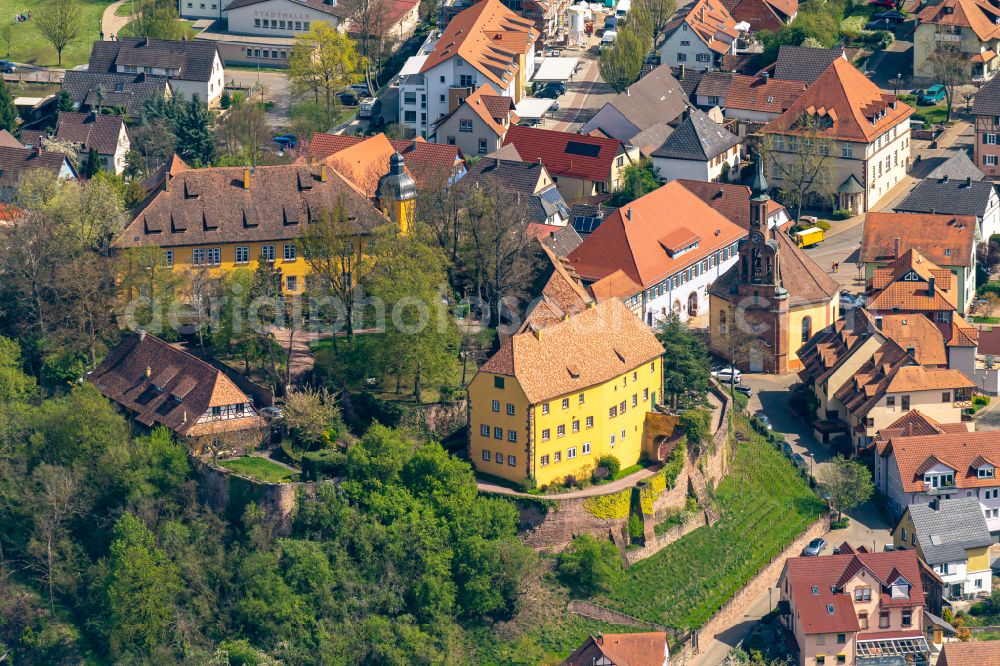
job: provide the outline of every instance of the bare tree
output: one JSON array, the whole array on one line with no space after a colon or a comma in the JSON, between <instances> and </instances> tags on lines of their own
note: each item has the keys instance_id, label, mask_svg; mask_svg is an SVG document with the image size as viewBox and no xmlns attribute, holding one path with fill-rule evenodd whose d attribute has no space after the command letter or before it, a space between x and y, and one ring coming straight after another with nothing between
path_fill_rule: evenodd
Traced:
<instances>
[{"instance_id":1,"label":"bare tree","mask_svg":"<svg viewBox=\"0 0 1000 666\"><path fill-rule=\"evenodd\" d=\"M254 166L258 165L270 141L271 132L264 113L256 104L241 103L230 110L218 125L216 135L219 152L235 161Z\"/></svg>"},{"instance_id":2,"label":"bare tree","mask_svg":"<svg viewBox=\"0 0 1000 666\"><path fill-rule=\"evenodd\" d=\"M465 225L467 238L462 262L467 275L471 280L475 295L490 307L491 326L499 324L502 310L513 305L509 300L523 297L538 265L536 258L541 248L528 232L529 218L527 203L518 193L512 192L496 179L485 179L468 190Z\"/></svg>"},{"instance_id":3,"label":"bare tree","mask_svg":"<svg viewBox=\"0 0 1000 666\"><path fill-rule=\"evenodd\" d=\"M765 159L765 165L770 167L776 183L781 191L782 203L795 210L795 220L801 217L802 208L810 193L821 196L827 195L831 177L830 160L832 143L823 133L824 129L823 120L810 115L804 115L793 125L787 134L767 134L765 140L760 143L760 159Z\"/></svg>"},{"instance_id":4,"label":"bare tree","mask_svg":"<svg viewBox=\"0 0 1000 666\"><path fill-rule=\"evenodd\" d=\"M66 523L81 510L80 497L77 480L71 471L65 468L42 463L32 473L32 480L39 492L29 494L35 499L32 515L34 524L33 536L28 550L38 562L37 567L41 572L47 590L50 612L54 614L54 589L66 575L63 566L72 546L72 541L66 538Z\"/></svg>"},{"instance_id":5,"label":"bare tree","mask_svg":"<svg viewBox=\"0 0 1000 666\"><path fill-rule=\"evenodd\" d=\"M46 4L39 8L38 15L35 21L38 31L50 42L57 52L57 65L62 67L62 54L65 48L79 36L82 25L80 4L78 0L49 0Z\"/></svg>"},{"instance_id":6,"label":"bare tree","mask_svg":"<svg viewBox=\"0 0 1000 666\"><path fill-rule=\"evenodd\" d=\"M946 42L940 42L928 57L928 61L931 65L934 78L945 87L947 100L947 120L951 121L956 88L966 82L966 73L967 59L964 53L956 46Z\"/></svg>"},{"instance_id":7,"label":"bare tree","mask_svg":"<svg viewBox=\"0 0 1000 666\"><path fill-rule=\"evenodd\" d=\"M637 7L647 11L652 19L653 34L654 38L660 34L665 28L676 11L676 0L640 0L632 7Z\"/></svg>"},{"instance_id":8,"label":"bare tree","mask_svg":"<svg viewBox=\"0 0 1000 666\"><path fill-rule=\"evenodd\" d=\"M381 69L383 56L385 51L385 42L389 26L387 9L383 0L358 0L355 6L354 21L358 33L360 49L360 54L364 62L366 83L370 91L378 88L378 74Z\"/></svg>"}]
</instances>

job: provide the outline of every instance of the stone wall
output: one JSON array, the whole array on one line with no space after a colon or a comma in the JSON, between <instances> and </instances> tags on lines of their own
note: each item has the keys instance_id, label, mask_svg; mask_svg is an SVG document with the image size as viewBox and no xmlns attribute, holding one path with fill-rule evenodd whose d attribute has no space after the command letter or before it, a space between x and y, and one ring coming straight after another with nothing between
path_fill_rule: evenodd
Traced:
<instances>
[{"instance_id":1,"label":"stone wall","mask_svg":"<svg viewBox=\"0 0 1000 666\"><path fill-rule=\"evenodd\" d=\"M428 433L433 437L442 439L467 426L468 420L467 404L464 399L450 404L412 405L407 405L401 419L401 425L411 426Z\"/></svg>"},{"instance_id":2,"label":"stone wall","mask_svg":"<svg viewBox=\"0 0 1000 666\"><path fill-rule=\"evenodd\" d=\"M627 550L624 555L627 565L630 566L653 555L672 543L695 530L708 524L708 519L705 512L700 511L692 515L685 523L675 526L661 535L648 539L645 545L638 549Z\"/></svg>"},{"instance_id":3,"label":"stone wall","mask_svg":"<svg viewBox=\"0 0 1000 666\"><path fill-rule=\"evenodd\" d=\"M230 470L212 465L209 461L192 457L192 465L199 483L199 495L201 500L209 509L231 521L239 521L249 502L256 502L264 511L266 516L274 521L277 533L283 536L289 533L297 499L297 493L300 489L310 494L315 491L315 482L275 483L266 483L235 474Z\"/></svg>"},{"instance_id":4,"label":"stone wall","mask_svg":"<svg viewBox=\"0 0 1000 666\"><path fill-rule=\"evenodd\" d=\"M627 518L602 519L592 514L585 506L586 497L573 499L555 501L553 506L542 516L540 523L531 522L534 526L521 534L525 543L535 549L558 552L564 549L571 541L573 536L587 533L603 538L610 538L613 530L624 532ZM538 517L537 509L524 505L521 509L522 515L529 512L537 521Z\"/></svg>"},{"instance_id":5,"label":"stone wall","mask_svg":"<svg viewBox=\"0 0 1000 666\"><path fill-rule=\"evenodd\" d=\"M694 655L698 654L698 646L707 646L716 635L745 620L746 611L769 589L776 586L780 575L788 558L798 556L809 541L829 532L829 516L824 516L814 522L769 562L765 565L684 644L671 650L671 664L681 666L692 662ZM779 595L775 591L775 602Z\"/></svg>"}]
</instances>

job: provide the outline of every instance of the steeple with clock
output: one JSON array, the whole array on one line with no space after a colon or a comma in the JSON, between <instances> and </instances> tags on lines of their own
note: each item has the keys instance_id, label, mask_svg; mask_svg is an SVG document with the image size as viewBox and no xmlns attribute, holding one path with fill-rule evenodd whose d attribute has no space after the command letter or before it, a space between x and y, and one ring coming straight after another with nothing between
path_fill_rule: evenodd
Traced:
<instances>
[{"instance_id":1,"label":"steeple with clock","mask_svg":"<svg viewBox=\"0 0 1000 666\"><path fill-rule=\"evenodd\" d=\"M785 290L781 287L778 265L778 241L770 236L768 225L768 205L770 198L767 192L768 186L763 171L763 159L758 157L750 201L750 236L739 245L739 278L738 289L741 294L773 298L780 298Z\"/></svg>"}]
</instances>

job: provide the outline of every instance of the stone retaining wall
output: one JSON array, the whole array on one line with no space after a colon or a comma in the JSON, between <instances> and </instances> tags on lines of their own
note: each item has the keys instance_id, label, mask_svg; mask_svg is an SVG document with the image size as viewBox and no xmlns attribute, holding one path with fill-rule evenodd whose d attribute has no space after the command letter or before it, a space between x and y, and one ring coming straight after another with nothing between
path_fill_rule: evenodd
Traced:
<instances>
[{"instance_id":1,"label":"stone retaining wall","mask_svg":"<svg viewBox=\"0 0 1000 666\"><path fill-rule=\"evenodd\" d=\"M788 558L798 556L810 540L829 532L829 517L825 516L812 523L755 575L694 634L691 639L680 646L671 650L671 665L678 666L689 663L698 652L698 646L707 646L715 636L744 620L746 612L769 588L776 586L780 575ZM779 594L775 593L775 603Z\"/></svg>"},{"instance_id":2,"label":"stone retaining wall","mask_svg":"<svg viewBox=\"0 0 1000 666\"><path fill-rule=\"evenodd\" d=\"M678 525L658 536L648 539L644 547L638 549L626 550L624 558L629 566L650 557L672 543L695 530L708 524L708 518L703 510L691 516L685 523Z\"/></svg>"},{"instance_id":3,"label":"stone retaining wall","mask_svg":"<svg viewBox=\"0 0 1000 666\"><path fill-rule=\"evenodd\" d=\"M297 491L301 489L310 494L315 491L315 482L266 483L235 474L231 470L214 466L208 461L192 456L191 461L198 481L200 499L212 511L232 521L239 521L249 502L256 502L264 511L266 516L274 522L277 535L285 536L290 532L292 519L297 500Z\"/></svg>"}]
</instances>

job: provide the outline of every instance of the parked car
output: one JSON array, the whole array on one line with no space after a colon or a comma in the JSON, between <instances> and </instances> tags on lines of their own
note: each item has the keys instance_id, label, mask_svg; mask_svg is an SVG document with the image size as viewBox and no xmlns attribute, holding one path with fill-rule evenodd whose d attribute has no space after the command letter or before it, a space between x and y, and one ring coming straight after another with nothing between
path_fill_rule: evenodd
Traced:
<instances>
[{"instance_id":1,"label":"parked car","mask_svg":"<svg viewBox=\"0 0 1000 666\"><path fill-rule=\"evenodd\" d=\"M269 420L282 418L283 414L281 408L274 406L266 406L259 410L260 413L264 418Z\"/></svg>"},{"instance_id":2,"label":"parked car","mask_svg":"<svg viewBox=\"0 0 1000 666\"><path fill-rule=\"evenodd\" d=\"M349 86L349 89L355 92L359 96L368 97L371 93L367 84L365 83L357 83Z\"/></svg>"},{"instance_id":3,"label":"parked car","mask_svg":"<svg viewBox=\"0 0 1000 666\"><path fill-rule=\"evenodd\" d=\"M781 449L784 454L790 457L794 454L794 452L791 446L787 441L783 441L781 445Z\"/></svg>"},{"instance_id":4,"label":"parked car","mask_svg":"<svg viewBox=\"0 0 1000 666\"><path fill-rule=\"evenodd\" d=\"M879 31L887 31L891 32L895 30L896 22L886 19L875 19L867 22L865 26L866 30Z\"/></svg>"},{"instance_id":5,"label":"parked car","mask_svg":"<svg viewBox=\"0 0 1000 666\"><path fill-rule=\"evenodd\" d=\"M753 392L751 387L747 386L736 386L735 391L744 395L749 398L751 397Z\"/></svg>"},{"instance_id":6,"label":"parked car","mask_svg":"<svg viewBox=\"0 0 1000 666\"><path fill-rule=\"evenodd\" d=\"M560 82L551 82L544 85L542 89L549 89L554 90L560 97L566 93L566 88L564 84Z\"/></svg>"},{"instance_id":7,"label":"parked car","mask_svg":"<svg viewBox=\"0 0 1000 666\"><path fill-rule=\"evenodd\" d=\"M341 105L346 106L357 106L359 102L358 96L352 91L346 91L339 93L338 98Z\"/></svg>"},{"instance_id":8,"label":"parked car","mask_svg":"<svg viewBox=\"0 0 1000 666\"><path fill-rule=\"evenodd\" d=\"M766 414L762 410L755 413L755 417L761 424L765 428L769 431L773 429L773 428Z\"/></svg>"},{"instance_id":9,"label":"parked car","mask_svg":"<svg viewBox=\"0 0 1000 666\"><path fill-rule=\"evenodd\" d=\"M297 137L293 134L282 134L274 137L274 142L278 144L283 150L294 149L297 145Z\"/></svg>"},{"instance_id":10,"label":"parked car","mask_svg":"<svg viewBox=\"0 0 1000 666\"><path fill-rule=\"evenodd\" d=\"M737 369L726 366L718 366L712 369L711 374L715 378L722 383L734 383L739 384L741 381L741 372Z\"/></svg>"},{"instance_id":11,"label":"parked car","mask_svg":"<svg viewBox=\"0 0 1000 666\"><path fill-rule=\"evenodd\" d=\"M14 73L16 69L16 65L14 63L4 60L0 60L0 72L5 73Z\"/></svg>"},{"instance_id":12,"label":"parked car","mask_svg":"<svg viewBox=\"0 0 1000 666\"><path fill-rule=\"evenodd\" d=\"M807 464L805 458L801 454L797 453L793 453L790 457L791 457L793 464L797 467L803 470L807 469Z\"/></svg>"},{"instance_id":13,"label":"parked car","mask_svg":"<svg viewBox=\"0 0 1000 666\"><path fill-rule=\"evenodd\" d=\"M883 20L881 19L889 20L897 24L907 20L904 14L895 10L891 10L889 11L881 12L873 15L872 18L878 20Z\"/></svg>"},{"instance_id":14,"label":"parked car","mask_svg":"<svg viewBox=\"0 0 1000 666\"><path fill-rule=\"evenodd\" d=\"M895 10L895 5L893 0L869 0L868 6L873 7L882 7L891 10Z\"/></svg>"},{"instance_id":15,"label":"parked car","mask_svg":"<svg viewBox=\"0 0 1000 666\"><path fill-rule=\"evenodd\" d=\"M917 101L919 105L935 105L946 99L946 90L944 84L936 84L926 89L920 96L919 94Z\"/></svg>"},{"instance_id":16,"label":"parked car","mask_svg":"<svg viewBox=\"0 0 1000 666\"><path fill-rule=\"evenodd\" d=\"M826 547L828 543L822 538L815 538L803 549L802 556L819 556Z\"/></svg>"},{"instance_id":17,"label":"parked car","mask_svg":"<svg viewBox=\"0 0 1000 666\"><path fill-rule=\"evenodd\" d=\"M537 98L548 99L555 99L559 97L561 93L559 93L556 89L545 86L536 92L534 96Z\"/></svg>"}]
</instances>

